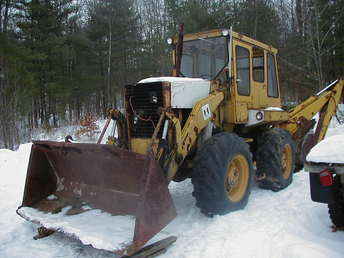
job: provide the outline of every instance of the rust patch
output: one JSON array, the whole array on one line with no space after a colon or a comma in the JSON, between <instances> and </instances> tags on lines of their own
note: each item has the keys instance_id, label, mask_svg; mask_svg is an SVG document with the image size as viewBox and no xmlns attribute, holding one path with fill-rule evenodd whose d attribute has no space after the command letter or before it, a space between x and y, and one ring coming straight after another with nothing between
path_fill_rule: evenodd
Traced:
<instances>
[{"instance_id":1,"label":"rust patch","mask_svg":"<svg viewBox=\"0 0 344 258\"><path fill-rule=\"evenodd\" d=\"M298 128L296 132L295 132L293 136L294 140L298 141L303 139L305 135L309 132L309 130L313 128L316 122L314 119L310 120L308 120L304 117L300 117L297 123L298 124Z\"/></svg>"},{"instance_id":2,"label":"rust patch","mask_svg":"<svg viewBox=\"0 0 344 258\"><path fill-rule=\"evenodd\" d=\"M170 108L171 106L171 84L168 82L163 82L162 85L163 102L164 109L165 108Z\"/></svg>"}]
</instances>

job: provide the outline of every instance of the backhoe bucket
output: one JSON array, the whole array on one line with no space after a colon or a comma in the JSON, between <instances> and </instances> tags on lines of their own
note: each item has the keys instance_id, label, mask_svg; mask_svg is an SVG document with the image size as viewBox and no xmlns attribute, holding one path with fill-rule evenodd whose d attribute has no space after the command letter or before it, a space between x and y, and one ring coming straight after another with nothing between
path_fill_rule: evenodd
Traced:
<instances>
[{"instance_id":1,"label":"backhoe bucket","mask_svg":"<svg viewBox=\"0 0 344 258\"><path fill-rule=\"evenodd\" d=\"M101 221L93 224L105 224L105 232L111 235L113 247L105 247L100 244L93 246L100 249L110 249L120 255L128 255L137 251L149 240L166 226L176 215L175 208L167 186L167 182L159 165L151 155L143 155L118 148L112 145L56 142L46 141L35 141L33 144L28 168L22 206L18 208L17 213L24 218L52 230L60 231L78 238L85 243L89 243L90 236L87 232L95 231L89 228L96 218ZM112 228L118 229L118 236L112 238ZM81 231L86 229L87 240L83 241L85 235ZM127 226L131 229L131 233L125 232ZM76 227L81 224L81 229Z\"/></svg>"}]
</instances>

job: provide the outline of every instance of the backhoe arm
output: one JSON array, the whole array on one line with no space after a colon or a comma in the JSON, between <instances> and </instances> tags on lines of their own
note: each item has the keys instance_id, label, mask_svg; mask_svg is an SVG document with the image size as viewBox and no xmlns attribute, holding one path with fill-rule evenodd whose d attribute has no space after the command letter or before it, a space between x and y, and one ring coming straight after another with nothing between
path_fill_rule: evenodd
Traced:
<instances>
[{"instance_id":1,"label":"backhoe arm","mask_svg":"<svg viewBox=\"0 0 344 258\"><path fill-rule=\"evenodd\" d=\"M328 128L330 122L332 117L336 112L338 105L340 102L343 92L344 80L337 80L331 84L314 96L310 97L306 100L293 109L289 114L289 120L280 126L290 132L295 140L302 140L305 135L314 125L315 121L311 122L314 115L319 112L319 119L314 136L312 141L314 145L313 146L324 138Z\"/></svg>"}]
</instances>

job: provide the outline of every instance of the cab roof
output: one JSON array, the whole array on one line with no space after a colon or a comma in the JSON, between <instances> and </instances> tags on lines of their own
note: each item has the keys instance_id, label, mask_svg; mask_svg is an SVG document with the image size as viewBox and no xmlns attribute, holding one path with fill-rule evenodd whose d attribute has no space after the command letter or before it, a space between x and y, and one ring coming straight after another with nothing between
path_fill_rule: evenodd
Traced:
<instances>
[{"instance_id":1,"label":"cab roof","mask_svg":"<svg viewBox=\"0 0 344 258\"><path fill-rule=\"evenodd\" d=\"M251 45L254 46L260 47L266 50L275 54L279 51L278 50L272 46L261 42L244 35L236 32L232 31L232 37L236 39L237 40L242 41ZM184 34L184 41L196 40L200 38L210 38L222 36L222 31L226 30L231 31L228 29L214 29L214 30L192 33ZM173 42L177 42L178 38L178 36L173 37Z\"/></svg>"}]
</instances>

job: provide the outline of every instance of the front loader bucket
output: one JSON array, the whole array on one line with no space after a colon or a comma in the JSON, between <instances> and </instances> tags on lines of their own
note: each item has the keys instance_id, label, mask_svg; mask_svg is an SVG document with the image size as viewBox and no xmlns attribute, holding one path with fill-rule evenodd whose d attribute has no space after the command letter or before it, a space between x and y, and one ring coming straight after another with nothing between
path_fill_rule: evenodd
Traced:
<instances>
[{"instance_id":1,"label":"front loader bucket","mask_svg":"<svg viewBox=\"0 0 344 258\"><path fill-rule=\"evenodd\" d=\"M119 225L108 225L109 229L113 226L120 228L119 233L119 238L114 239L113 251L120 255L133 253L140 249L143 245L166 226L177 215L167 186L167 182L160 167L153 157L149 155L143 155L117 148L112 145L56 142L46 141L35 141L33 144L28 168L22 206L18 208L17 213L24 218L41 225L48 229L60 231L74 236L80 239L78 235L80 230L71 225L73 218L79 222L86 219L86 225L91 223L93 219L106 215L102 221L108 220ZM131 220L133 234L126 234L122 231L126 224L125 219ZM105 249L98 245L96 248ZM87 214L94 214L87 218Z\"/></svg>"}]
</instances>

